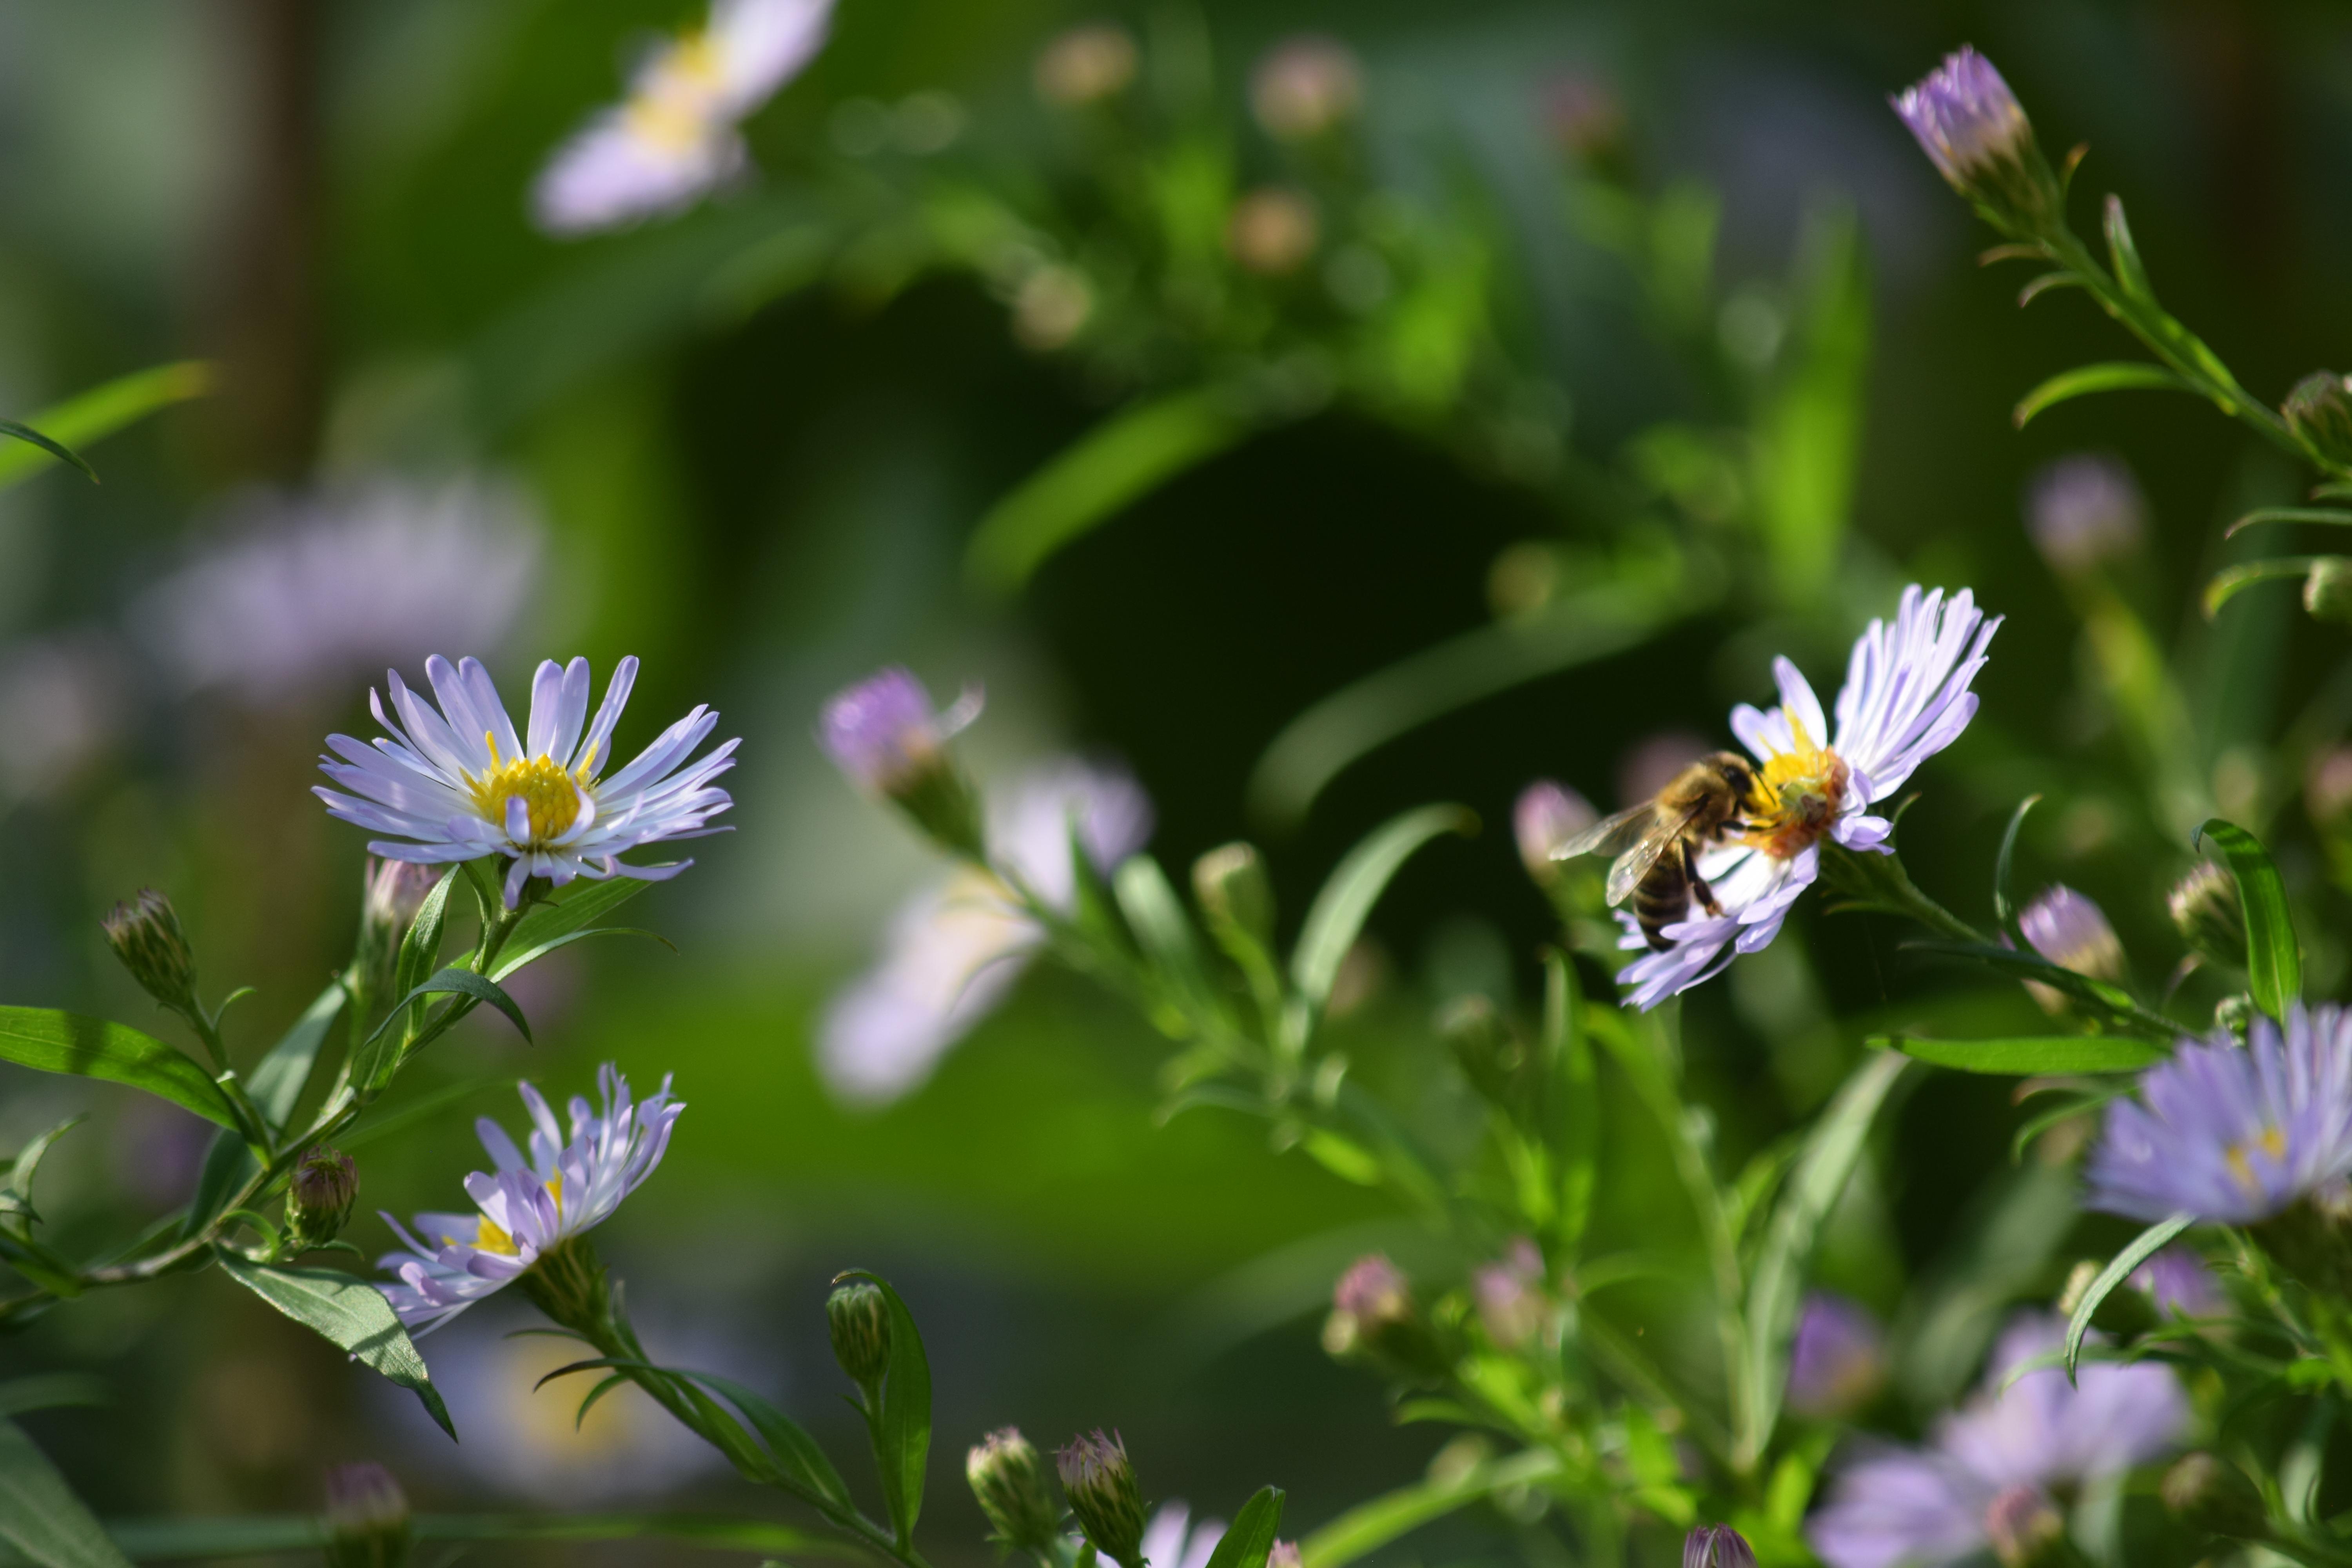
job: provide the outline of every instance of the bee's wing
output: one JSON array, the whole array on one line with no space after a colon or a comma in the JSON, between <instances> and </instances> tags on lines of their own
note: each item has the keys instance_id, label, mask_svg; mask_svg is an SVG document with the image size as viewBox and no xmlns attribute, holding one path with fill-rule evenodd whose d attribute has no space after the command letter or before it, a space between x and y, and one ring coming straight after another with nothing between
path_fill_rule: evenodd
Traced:
<instances>
[{"instance_id":1,"label":"bee's wing","mask_svg":"<svg viewBox=\"0 0 2352 1568\"><path fill-rule=\"evenodd\" d=\"M1654 811L1653 821L1638 840L1626 848L1612 865L1606 885L1606 901L1612 906L1624 902L1666 853L1674 849L1703 807L1696 805L1671 816Z\"/></svg>"},{"instance_id":2,"label":"bee's wing","mask_svg":"<svg viewBox=\"0 0 2352 1568\"><path fill-rule=\"evenodd\" d=\"M1636 845L1656 819L1655 802L1646 802L1608 816L1551 850L1550 859L1566 860L1590 854L1619 856Z\"/></svg>"}]
</instances>

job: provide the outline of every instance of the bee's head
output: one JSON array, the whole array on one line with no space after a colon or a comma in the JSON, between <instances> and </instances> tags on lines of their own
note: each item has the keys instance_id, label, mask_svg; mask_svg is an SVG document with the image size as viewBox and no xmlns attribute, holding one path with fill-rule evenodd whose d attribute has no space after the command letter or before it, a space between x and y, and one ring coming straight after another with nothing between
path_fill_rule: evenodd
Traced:
<instances>
[{"instance_id":1,"label":"bee's head","mask_svg":"<svg viewBox=\"0 0 2352 1568\"><path fill-rule=\"evenodd\" d=\"M1756 788L1756 775L1750 762L1737 753L1720 751L1706 759L1707 764L1738 796L1745 798Z\"/></svg>"}]
</instances>

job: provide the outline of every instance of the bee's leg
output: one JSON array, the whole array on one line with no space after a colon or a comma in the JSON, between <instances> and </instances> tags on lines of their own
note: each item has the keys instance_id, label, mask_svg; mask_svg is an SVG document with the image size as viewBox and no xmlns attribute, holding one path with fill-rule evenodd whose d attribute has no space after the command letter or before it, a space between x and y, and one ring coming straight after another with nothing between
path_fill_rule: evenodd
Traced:
<instances>
[{"instance_id":1,"label":"bee's leg","mask_svg":"<svg viewBox=\"0 0 2352 1568\"><path fill-rule=\"evenodd\" d=\"M1720 917L1724 912L1708 884L1701 876L1689 841L1685 838L1678 845L1682 867L1693 897L1710 915Z\"/></svg>"}]
</instances>

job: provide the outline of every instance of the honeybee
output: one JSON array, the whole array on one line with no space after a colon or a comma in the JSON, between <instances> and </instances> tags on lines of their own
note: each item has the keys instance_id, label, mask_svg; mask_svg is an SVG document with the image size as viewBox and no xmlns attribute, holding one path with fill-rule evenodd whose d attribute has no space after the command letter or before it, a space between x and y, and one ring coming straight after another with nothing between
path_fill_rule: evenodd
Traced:
<instances>
[{"instance_id":1,"label":"honeybee","mask_svg":"<svg viewBox=\"0 0 2352 1568\"><path fill-rule=\"evenodd\" d=\"M1631 912L1651 948L1664 952L1675 945L1662 929L1685 919L1693 900L1712 915L1722 910L1696 867L1696 852L1727 833L1746 826L1743 814L1758 784L1752 763L1736 752L1717 752L1689 764L1651 800L1608 817L1554 850L1553 858L1564 860L1586 854L1615 855L1606 882L1607 902L1612 906L1631 902Z\"/></svg>"}]
</instances>

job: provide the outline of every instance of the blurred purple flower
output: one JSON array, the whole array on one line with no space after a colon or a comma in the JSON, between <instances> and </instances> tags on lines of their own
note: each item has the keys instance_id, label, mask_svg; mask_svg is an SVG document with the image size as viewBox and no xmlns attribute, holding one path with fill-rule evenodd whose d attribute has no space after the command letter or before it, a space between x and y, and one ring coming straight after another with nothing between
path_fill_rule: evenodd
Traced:
<instances>
[{"instance_id":1,"label":"blurred purple flower","mask_svg":"<svg viewBox=\"0 0 2352 1568\"><path fill-rule=\"evenodd\" d=\"M2213 1223L2247 1224L2267 1218L2315 1190L2339 1183L2352 1171L2352 1019L2333 1004L2308 1009L2299 1002L2290 1005L2284 1035L2267 1016L2253 1018L2245 1047L2221 1030L2143 1073L2137 1097L2110 1102L2100 1143L2088 1166L2089 1205L2151 1222L2184 1211Z\"/></svg>"},{"instance_id":2,"label":"blurred purple flower","mask_svg":"<svg viewBox=\"0 0 2352 1568\"><path fill-rule=\"evenodd\" d=\"M1980 1391L1969 1405L1941 1420L1925 1448L1886 1448L1843 1469L1807 1532L1814 1551L1832 1568L1927 1568L1970 1555L1993 1543L1996 1504L2004 1528L2017 1525L2024 1495L2125 1470L2157 1457L2179 1442L2189 1412L2174 1373L2161 1365L2085 1363L2073 1386L2062 1368L2047 1366L2008 1380L2012 1370L2061 1346L2065 1328L2054 1316L2023 1314L2001 1335Z\"/></svg>"},{"instance_id":3,"label":"blurred purple flower","mask_svg":"<svg viewBox=\"0 0 2352 1568\"><path fill-rule=\"evenodd\" d=\"M2044 890L2019 915L2019 927L2034 951L2051 963L2093 978L2113 983L2124 978L2124 957L2119 940L2097 903L2074 889L2059 883Z\"/></svg>"},{"instance_id":4,"label":"blurred purple flower","mask_svg":"<svg viewBox=\"0 0 2352 1568\"><path fill-rule=\"evenodd\" d=\"M1581 795L1548 778L1529 784L1521 792L1514 806L1513 822L1517 851L1529 875L1539 882L1549 882L1559 874L1555 850L1598 820L1596 812Z\"/></svg>"},{"instance_id":5,"label":"blurred purple flower","mask_svg":"<svg viewBox=\"0 0 2352 1568\"><path fill-rule=\"evenodd\" d=\"M1849 1416L1868 1405L1885 1384L1888 1369L1884 1332L1876 1318L1856 1301L1834 1292L1815 1289L1807 1296L1792 1345L1787 1390L1787 1405L1799 1414L1826 1420Z\"/></svg>"},{"instance_id":6,"label":"blurred purple flower","mask_svg":"<svg viewBox=\"0 0 2352 1568\"><path fill-rule=\"evenodd\" d=\"M2159 1313L2196 1319L2219 1314L2226 1301L2217 1280L2202 1258L2189 1247L2175 1243L2161 1249L2128 1276L2128 1285L2147 1294Z\"/></svg>"},{"instance_id":7,"label":"blurred purple flower","mask_svg":"<svg viewBox=\"0 0 2352 1568\"><path fill-rule=\"evenodd\" d=\"M708 23L650 51L632 76L628 99L599 113L559 149L534 184L530 205L541 228L558 237L578 236L682 210L744 171L749 153L736 126L807 66L825 41L833 0L713 0Z\"/></svg>"},{"instance_id":8,"label":"blurred purple flower","mask_svg":"<svg viewBox=\"0 0 2352 1568\"><path fill-rule=\"evenodd\" d=\"M0 733L8 736L8 744L0 750L0 808L57 794L111 748L122 730L131 684L123 650L101 635L85 632L25 639L0 650Z\"/></svg>"},{"instance_id":9,"label":"blurred purple flower","mask_svg":"<svg viewBox=\"0 0 2352 1568\"><path fill-rule=\"evenodd\" d=\"M910 775L935 764L945 742L978 716L981 699L971 690L945 713L938 710L921 681L906 668L893 665L845 689L828 700L821 712L818 742L838 767L862 787L886 794Z\"/></svg>"},{"instance_id":10,"label":"blurred purple flower","mask_svg":"<svg viewBox=\"0 0 2352 1568\"><path fill-rule=\"evenodd\" d=\"M336 494L272 496L248 504L235 537L206 550L142 597L133 622L185 689L224 689L255 709L344 696L354 681L446 647L495 648L505 639L537 584L541 535L530 508L517 490L469 480L433 489L386 478Z\"/></svg>"},{"instance_id":11,"label":"blurred purple flower","mask_svg":"<svg viewBox=\"0 0 2352 1568\"><path fill-rule=\"evenodd\" d=\"M855 1102L880 1104L898 1099L926 1080L942 1055L1002 1000L1044 935L992 872L963 866L911 897L892 918L880 961L833 996L818 1028L817 1060L822 1074L837 1096ZM988 839L994 865L1019 879L1049 906L1067 910L1076 901L1076 879L1070 851L1074 835L1097 870L1107 873L1144 844L1152 827L1151 804L1129 773L1070 759L1034 770L988 804Z\"/></svg>"},{"instance_id":12,"label":"blurred purple flower","mask_svg":"<svg viewBox=\"0 0 2352 1568\"><path fill-rule=\"evenodd\" d=\"M2074 455L2042 468L2029 482L2025 511L2028 534L2049 565L2062 575L2075 574L2099 563L2129 555L2140 546L2146 531L2146 502L2131 470L2118 459L2093 455Z\"/></svg>"},{"instance_id":13,"label":"blurred purple flower","mask_svg":"<svg viewBox=\"0 0 2352 1568\"><path fill-rule=\"evenodd\" d=\"M1478 1267L1472 1274L1472 1292L1479 1317L1490 1338L1502 1348L1516 1349L1530 1341L1541 1326L1547 1306L1542 1292L1547 1271L1541 1252L1530 1239L1523 1237L1512 1238L1501 1260Z\"/></svg>"},{"instance_id":14,"label":"blurred purple flower","mask_svg":"<svg viewBox=\"0 0 2352 1568\"><path fill-rule=\"evenodd\" d=\"M1995 67L1971 47L1964 47L1948 57L1927 77L1891 100L1895 110L1949 184L1963 192L2001 163L2018 158L2031 141L2031 127L2021 108Z\"/></svg>"}]
</instances>

